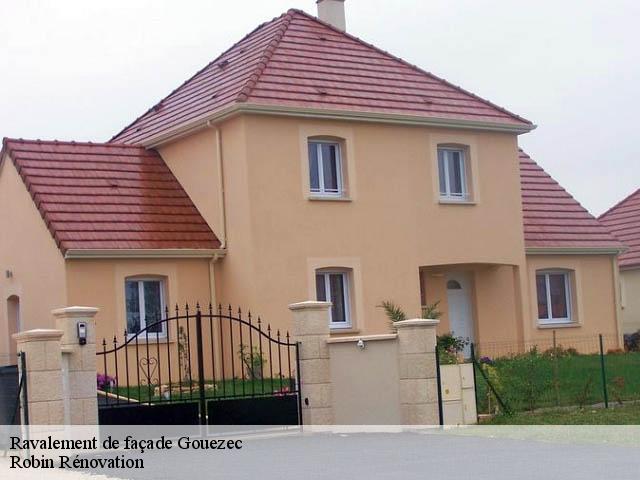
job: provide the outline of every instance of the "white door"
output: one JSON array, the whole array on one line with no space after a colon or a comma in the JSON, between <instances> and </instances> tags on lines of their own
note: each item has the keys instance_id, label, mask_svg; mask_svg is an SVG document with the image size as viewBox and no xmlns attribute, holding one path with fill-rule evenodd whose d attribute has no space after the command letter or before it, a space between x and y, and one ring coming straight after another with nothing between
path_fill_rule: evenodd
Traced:
<instances>
[{"instance_id":1,"label":"white door","mask_svg":"<svg viewBox=\"0 0 640 480\"><path fill-rule=\"evenodd\" d=\"M450 325L451 330L454 336L465 338L474 343L474 333L471 303L471 279L468 273L461 272L448 274L446 278L447 282L447 291L448 309ZM463 351L465 358L470 358L470 347L468 344Z\"/></svg>"}]
</instances>

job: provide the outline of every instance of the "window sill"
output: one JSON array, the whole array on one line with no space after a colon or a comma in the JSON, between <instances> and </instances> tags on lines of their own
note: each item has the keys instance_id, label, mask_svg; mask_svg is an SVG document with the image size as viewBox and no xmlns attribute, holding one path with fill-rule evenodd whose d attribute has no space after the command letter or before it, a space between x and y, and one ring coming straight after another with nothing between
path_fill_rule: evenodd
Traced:
<instances>
[{"instance_id":1,"label":"window sill","mask_svg":"<svg viewBox=\"0 0 640 480\"><path fill-rule=\"evenodd\" d=\"M583 326L580 323L576 322L571 322L569 323L558 323L538 324L537 327L539 329L548 329L569 328L575 328Z\"/></svg>"},{"instance_id":2,"label":"window sill","mask_svg":"<svg viewBox=\"0 0 640 480\"><path fill-rule=\"evenodd\" d=\"M476 205L477 203L476 201L472 200L458 200L452 199L440 198L438 202L439 204L448 205L465 205L467 206L472 205Z\"/></svg>"},{"instance_id":3,"label":"window sill","mask_svg":"<svg viewBox=\"0 0 640 480\"><path fill-rule=\"evenodd\" d=\"M356 334L360 332L361 331L357 328L351 327L346 328L336 327L330 327L330 335L347 334Z\"/></svg>"},{"instance_id":4,"label":"window sill","mask_svg":"<svg viewBox=\"0 0 640 480\"><path fill-rule=\"evenodd\" d=\"M312 201L323 201L346 202L351 202L352 200L350 197L342 196L318 195L320 194L312 194L307 196L307 200Z\"/></svg>"},{"instance_id":5,"label":"window sill","mask_svg":"<svg viewBox=\"0 0 640 480\"><path fill-rule=\"evenodd\" d=\"M147 340L147 336L143 334L137 337L137 344L154 344L159 343L157 344L175 343L175 339L171 338L169 339L165 336L156 337L150 335ZM136 344L136 339L135 335L128 335L127 340L129 346Z\"/></svg>"}]
</instances>

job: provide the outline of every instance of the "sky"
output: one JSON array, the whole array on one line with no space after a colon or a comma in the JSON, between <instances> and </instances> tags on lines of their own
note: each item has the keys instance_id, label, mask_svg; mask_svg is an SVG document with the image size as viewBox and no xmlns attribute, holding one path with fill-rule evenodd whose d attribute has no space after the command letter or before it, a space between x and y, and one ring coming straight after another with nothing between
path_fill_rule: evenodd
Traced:
<instances>
[{"instance_id":1,"label":"sky","mask_svg":"<svg viewBox=\"0 0 640 480\"><path fill-rule=\"evenodd\" d=\"M539 128L520 137L520 145L595 216L640 187L638 112L640 108L640 3L636 0L540 0L533 2L506 0L345 0L348 32L533 121ZM47 139L105 141L259 24L295 7L316 14L315 0L111 0L107 2L80 0L0 0L0 136Z\"/></svg>"}]
</instances>

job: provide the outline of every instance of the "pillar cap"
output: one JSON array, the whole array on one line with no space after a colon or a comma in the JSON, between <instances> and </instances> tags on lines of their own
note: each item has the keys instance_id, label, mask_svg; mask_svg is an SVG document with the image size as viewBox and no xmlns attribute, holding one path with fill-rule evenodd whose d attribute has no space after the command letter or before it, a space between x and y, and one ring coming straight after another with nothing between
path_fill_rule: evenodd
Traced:
<instances>
[{"instance_id":1,"label":"pillar cap","mask_svg":"<svg viewBox=\"0 0 640 480\"><path fill-rule=\"evenodd\" d=\"M76 306L71 306L52 310L52 315L55 317L76 318L81 317L85 317L93 318L100 309L92 307Z\"/></svg>"},{"instance_id":2,"label":"pillar cap","mask_svg":"<svg viewBox=\"0 0 640 480\"><path fill-rule=\"evenodd\" d=\"M25 342L42 341L57 340L62 337L64 332L62 330L48 329L35 329L21 332L12 335L12 338L18 342Z\"/></svg>"},{"instance_id":3,"label":"pillar cap","mask_svg":"<svg viewBox=\"0 0 640 480\"><path fill-rule=\"evenodd\" d=\"M306 301L302 302L294 303L289 305L289 309L293 311L298 310L326 310L332 306L332 302L318 301Z\"/></svg>"},{"instance_id":4,"label":"pillar cap","mask_svg":"<svg viewBox=\"0 0 640 480\"><path fill-rule=\"evenodd\" d=\"M437 319L409 319L407 320L399 321L392 323L396 328L417 327L423 327L436 326L441 322Z\"/></svg>"}]
</instances>

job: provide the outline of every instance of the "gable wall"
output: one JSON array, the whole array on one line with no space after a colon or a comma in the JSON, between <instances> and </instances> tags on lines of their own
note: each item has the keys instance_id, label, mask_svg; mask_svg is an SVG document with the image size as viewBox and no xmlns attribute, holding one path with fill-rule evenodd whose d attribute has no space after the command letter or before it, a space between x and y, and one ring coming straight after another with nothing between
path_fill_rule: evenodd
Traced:
<instances>
[{"instance_id":1,"label":"gable wall","mask_svg":"<svg viewBox=\"0 0 640 480\"><path fill-rule=\"evenodd\" d=\"M2 228L0 238L0 358L9 351L8 318L7 299L14 294L20 297L20 314L22 330L37 328L53 328L52 309L66 306L65 266L63 258L24 184L10 158L6 155L0 167L0 224ZM12 277L7 279L6 270L12 271Z\"/></svg>"}]
</instances>

